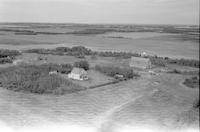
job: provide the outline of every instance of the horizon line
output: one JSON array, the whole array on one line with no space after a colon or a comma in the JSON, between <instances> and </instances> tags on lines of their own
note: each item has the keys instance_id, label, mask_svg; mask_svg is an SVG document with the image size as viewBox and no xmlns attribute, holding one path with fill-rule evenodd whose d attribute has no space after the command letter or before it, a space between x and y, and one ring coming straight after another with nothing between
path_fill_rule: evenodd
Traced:
<instances>
[{"instance_id":1,"label":"horizon line","mask_svg":"<svg viewBox=\"0 0 200 132\"><path fill-rule=\"evenodd\" d=\"M23 22L17 21L19 22L0 22L0 24L6 23L9 24L74 24L74 25L78 24L82 25L80 24L85 25L175 25L190 26L199 26L199 24L180 24L182 23L178 24L170 24L172 23L168 24L162 24L156 23L158 24L154 23L156 24L149 23L151 24L145 23L87 23L81 22L83 23L69 22Z\"/></svg>"}]
</instances>

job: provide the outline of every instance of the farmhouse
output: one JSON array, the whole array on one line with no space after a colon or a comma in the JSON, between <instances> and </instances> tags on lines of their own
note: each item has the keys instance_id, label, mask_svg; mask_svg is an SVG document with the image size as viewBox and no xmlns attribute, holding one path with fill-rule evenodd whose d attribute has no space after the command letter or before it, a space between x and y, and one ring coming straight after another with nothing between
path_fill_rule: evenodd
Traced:
<instances>
[{"instance_id":1,"label":"farmhouse","mask_svg":"<svg viewBox=\"0 0 200 132\"><path fill-rule=\"evenodd\" d=\"M74 79L77 80L87 80L88 79L87 72L82 68L73 68L70 74L68 74L68 78Z\"/></svg>"},{"instance_id":2,"label":"farmhouse","mask_svg":"<svg viewBox=\"0 0 200 132\"><path fill-rule=\"evenodd\" d=\"M58 74L58 71L52 71L48 73L50 74L48 75L54 75Z\"/></svg>"},{"instance_id":3,"label":"farmhouse","mask_svg":"<svg viewBox=\"0 0 200 132\"><path fill-rule=\"evenodd\" d=\"M142 69L148 69L152 68L152 65L150 59L146 58L136 57L131 57L130 64L129 62L130 67L132 67Z\"/></svg>"}]
</instances>

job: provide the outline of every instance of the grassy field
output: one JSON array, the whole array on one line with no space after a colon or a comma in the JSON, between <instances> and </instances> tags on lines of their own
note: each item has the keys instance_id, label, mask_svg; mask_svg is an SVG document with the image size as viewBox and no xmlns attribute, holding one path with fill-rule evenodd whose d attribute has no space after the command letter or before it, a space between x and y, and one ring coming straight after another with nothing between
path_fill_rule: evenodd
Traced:
<instances>
[{"instance_id":1,"label":"grassy field","mask_svg":"<svg viewBox=\"0 0 200 132\"><path fill-rule=\"evenodd\" d=\"M75 124L81 128L85 126L88 128L95 128L94 131L108 132L112 131L113 132L121 130L126 126L138 126L142 125L147 127L151 126L150 130L156 128L162 128L163 131L170 129L179 131L181 128L183 131L192 128L197 128L198 124L198 112L193 107L194 101L199 97L198 93L198 89L192 89L184 87L179 83L186 77L182 75L170 74L161 74L158 76L153 76L149 78L147 75L137 80L131 80L112 85L106 86L96 89L92 89L62 96L57 96L47 95L45 96L15 92L4 89L0 89L0 101L1 99L0 107L0 120L11 127L20 129L23 125L27 130L30 125L42 129L41 125L46 124L53 124L47 127L50 128L61 123L67 127L71 124ZM82 129L83 131L88 129Z\"/></svg>"},{"instance_id":2,"label":"grassy field","mask_svg":"<svg viewBox=\"0 0 200 132\"><path fill-rule=\"evenodd\" d=\"M97 57L96 59L92 59L91 56L86 56L86 57L82 59L72 56L68 56L50 55L41 55L33 53L23 53L23 54L17 57L17 59L24 60L26 62L27 62L35 64L40 64L45 62L43 61L38 60L38 56L39 57L47 58L48 59L44 61L47 63L64 64L68 63L71 64L72 64L77 61L83 60L87 60L92 68L93 67L96 65L112 66L125 67L129 67L129 63L130 59L126 59L110 57Z\"/></svg>"},{"instance_id":3,"label":"grassy field","mask_svg":"<svg viewBox=\"0 0 200 132\"><path fill-rule=\"evenodd\" d=\"M182 87L176 82L180 82L183 78L179 75L160 75L162 76L153 77L150 82L148 88L152 88L153 90L142 97L136 100L131 101L123 105L123 106L116 110L116 112L110 115L110 119L105 124L102 129L106 131L104 132L110 131L114 131L119 129L123 129L122 125L126 127L128 126L129 130L136 129L138 126L148 130L157 131L165 130L166 131L182 131L186 130L190 128L194 128L198 129L199 119L199 108L192 107L199 98L198 89L194 90L187 88ZM157 81L159 83L153 83Z\"/></svg>"},{"instance_id":4,"label":"grassy field","mask_svg":"<svg viewBox=\"0 0 200 132\"><path fill-rule=\"evenodd\" d=\"M174 58L186 58L199 59L198 49L199 51L198 31L198 27L191 28L178 31L180 30L174 27L169 30L165 26L163 28L162 26L158 28L153 26L154 30L149 32L144 30L145 26L134 26L130 29L125 26L114 27L107 25L66 25L49 25L43 24L42 29L40 24L36 24L33 26L28 24L24 27L18 24L14 26L6 25L0 25L0 34L4 34L0 36L0 48L4 47L7 45L15 45L7 47L14 48L24 48L39 47L43 44L48 44L50 48L53 44L63 44L66 46L71 46L80 45L88 47L94 50L102 50L106 51L111 50L119 51L144 52L144 51L150 54L155 54L161 56L166 56ZM20 33L22 30L32 32L40 32L36 35L16 35L15 32ZM115 30L113 37L104 37L109 36L109 32ZM127 37L131 39L121 39ZM162 33L158 33L162 30L164 31ZM191 30L192 32L195 35L191 35ZM149 27L152 29L152 26L146 26ZM141 32L135 32L139 30ZM57 34L51 34L53 33L59 33ZM96 35L100 33L102 35ZM172 33L170 30L173 30ZM62 34L67 33L69 34ZM121 37L114 37L119 36Z\"/></svg>"},{"instance_id":5,"label":"grassy field","mask_svg":"<svg viewBox=\"0 0 200 132\"><path fill-rule=\"evenodd\" d=\"M181 72L187 71L188 72L193 71L197 77L199 69L185 66L169 65L165 67L157 67L152 69L156 74L151 74L146 70L138 70L140 77L136 79L129 79L129 80L92 89L84 88L105 83L113 82L113 78L105 75L94 70L95 65L123 67L129 67L129 63L130 59L126 59L110 57L101 57L93 58L90 56L81 59L73 56L42 55L31 53L24 53L16 58L22 60L26 63L38 66L45 63L64 64L73 64L77 61L84 60L88 61L91 69L88 71L89 77L89 81L82 81L70 80L70 82L79 86L84 89L59 96L50 94L35 94L28 92L17 92L0 87L0 123L10 128L25 131L32 127L42 131L51 130L56 126L63 125L65 129L69 129L71 125L75 125L79 128L78 132L89 131L89 129L93 132L118 132L127 128L132 129L138 127L154 131L181 131L186 132L190 128L199 130L199 107L196 107L197 100L199 100L199 88L190 88L183 85L184 80L193 76L192 72L188 74L182 74ZM115 50L137 52L145 52L158 55L171 57L199 59L199 43L190 39L185 40L176 34L184 34L188 31L181 31L174 29L176 37L159 33L153 34L151 32L129 33L127 32L130 27L126 28L113 27L113 28L126 31L124 35L122 32L119 36L132 38L130 39L123 39L120 37L109 37L96 34L107 32L112 26L106 26L77 25L79 26L68 25L40 24L29 24L9 25L4 26L0 25L0 29L7 28L16 31L0 31L0 48L16 49L49 48L53 48L61 46L66 46L83 45L93 50ZM11 69L6 81L22 79L27 80L26 76L21 75L24 72L20 72L20 78L16 79ZM36 35L25 35L30 31L17 31L19 30L30 30L36 32L41 32ZM41 79L37 81L48 84L44 87L48 87L50 78L48 78L44 81ZM14 65L12 64L4 64L0 66L1 69ZM164 27L163 31L171 34L173 33ZM27 70L29 76L35 75L35 72L30 72ZM168 72L177 69L180 73ZM75 34L62 34L66 32L72 32ZM136 27L143 31L143 27ZM66 79L67 74L62 75ZM65 85L60 88L67 88ZM16 32L23 33L17 35ZM29 79L29 81L34 81L34 79ZM48 71L45 75L49 76ZM59 30L60 34L51 34L58 33ZM41 60L38 58L46 58ZM46 129L42 127L46 125ZM94 31L96 35L92 34Z\"/></svg>"},{"instance_id":6,"label":"grassy field","mask_svg":"<svg viewBox=\"0 0 200 132\"><path fill-rule=\"evenodd\" d=\"M101 50L102 51L112 51L143 52L147 52L147 53L155 55L156 54L160 56L166 56L174 58L187 58L198 59L198 50L199 48L198 43L194 42L190 42L177 40L171 41L159 39L135 39L126 39L108 38L97 36L84 36L62 35L43 35L29 36L25 35L15 36L6 36L6 38L4 34L4 36L0 36L0 46L2 47L5 45L11 45L10 48L16 48L16 46L19 48L27 48L40 47L43 45L48 44L50 48L52 46L55 44L63 44L66 46L73 46L80 45L85 46L97 51Z\"/></svg>"},{"instance_id":7,"label":"grassy field","mask_svg":"<svg viewBox=\"0 0 200 132\"><path fill-rule=\"evenodd\" d=\"M75 124L81 128L86 126L94 131L107 132L114 132L122 129L125 125L130 127L142 125L150 129L159 128L163 130L169 129L178 131L182 129L186 131L186 127L197 129L199 109L193 107L199 97L199 89L191 89L181 84L185 79L190 77L192 75L176 74L161 72L156 75L152 75L145 71L140 71L141 78L133 79L127 81L123 81L115 84L108 85L94 89L87 89L60 96L45 94L47 95L40 95L20 92L16 92L6 89L0 88L0 121L14 128L21 128L23 125L25 129L31 126L38 127L44 124L49 124L58 125L62 123L67 127L71 124ZM36 54L24 53L16 58L21 59L32 64L39 65L45 62L37 59L38 57L42 57L46 58L47 63L52 63L61 64L72 63L81 59L71 56L67 56L47 55L43 56ZM90 63L92 69L97 64L97 65L127 67L128 65L129 59L124 59L109 57L98 57L94 59L89 56L86 56L86 60ZM114 79L91 69L88 71L90 80L83 82L71 80L73 83L84 87L88 87L112 81ZM196 68L191 68L173 65L168 67L151 69L153 70L172 69L192 71L199 70Z\"/></svg>"}]
</instances>

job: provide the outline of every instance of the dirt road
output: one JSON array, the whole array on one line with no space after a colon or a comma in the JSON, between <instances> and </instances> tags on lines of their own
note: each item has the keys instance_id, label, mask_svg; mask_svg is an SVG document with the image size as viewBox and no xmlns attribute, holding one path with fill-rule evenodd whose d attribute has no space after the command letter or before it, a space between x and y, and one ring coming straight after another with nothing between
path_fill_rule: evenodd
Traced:
<instances>
[{"instance_id":1,"label":"dirt road","mask_svg":"<svg viewBox=\"0 0 200 132\"><path fill-rule=\"evenodd\" d=\"M151 126L151 121L156 122L160 120L161 124L168 121L164 119L176 119L172 117L183 112L176 109L185 108L185 111L190 108L190 104L194 101L194 97L197 97L197 91L183 88L178 84L182 78L181 76L163 75L159 76L151 77L145 76L137 80L131 80L112 85L106 86L100 88L83 91L77 93L62 95L64 96L44 95L39 95L15 92L0 88L0 121L6 126L19 130L29 128L52 128L53 131L54 126L64 124L64 129L69 129L80 128L80 131L103 131L114 130L113 127L117 128L116 124L128 124L132 125L135 121L141 123L142 119L147 125L148 121ZM169 118L164 118L168 116ZM75 127L71 127L75 125Z\"/></svg>"}]
</instances>

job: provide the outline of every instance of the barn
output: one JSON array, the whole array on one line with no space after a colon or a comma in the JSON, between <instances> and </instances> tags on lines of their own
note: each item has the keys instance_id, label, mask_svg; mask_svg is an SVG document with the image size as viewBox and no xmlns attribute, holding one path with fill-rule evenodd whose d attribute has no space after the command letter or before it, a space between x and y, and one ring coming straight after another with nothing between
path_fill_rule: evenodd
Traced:
<instances>
[{"instance_id":1,"label":"barn","mask_svg":"<svg viewBox=\"0 0 200 132\"><path fill-rule=\"evenodd\" d=\"M87 80L88 78L87 72L82 68L73 68L70 74L68 74L68 78L69 78L77 80Z\"/></svg>"},{"instance_id":2,"label":"barn","mask_svg":"<svg viewBox=\"0 0 200 132\"><path fill-rule=\"evenodd\" d=\"M152 64L149 58L135 57L131 57L130 64L129 62L130 67L142 69L148 69L152 68Z\"/></svg>"}]
</instances>

